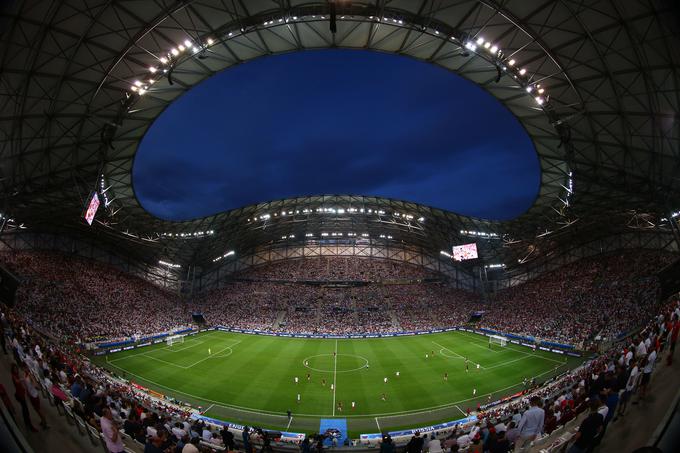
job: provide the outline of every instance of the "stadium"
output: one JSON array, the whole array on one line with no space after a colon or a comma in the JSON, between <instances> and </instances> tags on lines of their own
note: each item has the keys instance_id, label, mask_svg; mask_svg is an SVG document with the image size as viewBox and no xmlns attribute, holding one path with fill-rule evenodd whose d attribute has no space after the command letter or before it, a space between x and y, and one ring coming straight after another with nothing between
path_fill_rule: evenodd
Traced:
<instances>
[{"instance_id":1,"label":"stadium","mask_svg":"<svg viewBox=\"0 0 680 453\"><path fill-rule=\"evenodd\" d=\"M680 431L679 365L673 358L680 322L680 10L674 1L480 1L476 0L170 1L16 0L0 5L0 299L2 347L0 381L3 451L46 452L320 452L326 449L391 452L671 452L677 448ZM447 159L424 165L442 143L469 147L480 156L459 161L461 169L442 169ZM270 147L275 151L240 162L241 156L215 157L202 149L216 131L226 149ZM365 84L321 71L303 79L305 65L325 59L335 69L356 65ZM311 149L300 161L286 164L279 131L296 127L292 147ZM219 192L203 193L184 181L201 179L198 162L220 176ZM399 173L392 190L369 190L353 173L383 179L383 173ZM509 163L520 159L516 137L525 138L536 181ZM145 200L155 190L166 208L181 202L192 208L174 217ZM440 103L455 111L440 124L440 143L428 141ZM430 86L392 85L380 68L397 78L399 71ZM531 188L525 206L505 212L522 183ZM211 115L194 107L199 95L220 100ZM229 88L250 83L254 90L222 97L218 81ZM459 92L441 92L440 77L455 78ZM430 171L442 176L429 186L411 184ZM292 85L267 91L266 75ZM401 107L409 116L393 125L391 113ZM357 99L370 98L384 110L371 111ZM501 161L485 149L508 147ZM171 147L179 148L183 160L172 161Z\"/></svg>"}]
</instances>

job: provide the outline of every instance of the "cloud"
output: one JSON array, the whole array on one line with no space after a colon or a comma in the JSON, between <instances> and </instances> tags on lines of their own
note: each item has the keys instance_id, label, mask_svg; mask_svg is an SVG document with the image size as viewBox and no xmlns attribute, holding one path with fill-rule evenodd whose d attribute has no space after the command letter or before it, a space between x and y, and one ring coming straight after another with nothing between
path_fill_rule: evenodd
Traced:
<instances>
[{"instance_id":1,"label":"cloud","mask_svg":"<svg viewBox=\"0 0 680 453\"><path fill-rule=\"evenodd\" d=\"M377 195L414 201L466 214L492 218L511 218L527 209L533 201L538 187L539 169L533 146L513 115L475 85L434 66L401 57L374 53L330 50L283 55L250 62L211 78L172 104L151 127L141 144L133 171L135 190L142 204L153 213L166 219L188 219L267 200L315 194L344 194Z\"/></svg>"}]
</instances>

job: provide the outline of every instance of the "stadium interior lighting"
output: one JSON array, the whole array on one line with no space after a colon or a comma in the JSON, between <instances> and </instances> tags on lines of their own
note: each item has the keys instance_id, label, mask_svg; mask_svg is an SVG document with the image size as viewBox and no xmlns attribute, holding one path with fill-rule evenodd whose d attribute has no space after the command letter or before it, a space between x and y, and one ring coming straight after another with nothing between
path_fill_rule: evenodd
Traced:
<instances>
[{"instance_id":1,"label":"stadium interior lighting","mask_svg":"<svg viewBox=\"0 0 680 453\"><path fill-rule=\"evenodd\" d=\"M220 256L213 259L212 261L215 262L219 261L223 259L234 255L235 253L235 251L231 250Z\"/></svg>"},{"instance_id":2,"label":"stadium interior lighting","mask_svg":"<svg viewBox=\"0 0 680 453\"><path fill-rule=\"evenodd\" d=\"M452 258L452 255L447 252L442 250L441 252L440 250L440 254L449 258Z\"/></svg>"},{"instance_id":3,"label":"stadium interior lighting","mask_svg":"<svg viewBox=\"0 0 680 453\"><path fill-rule=\"evenodd\" d=\"M485 265L485 268L488 269L499 269L504 268L507 266L503 263L499 263L501 264L493 264Z\"/></svg>"},{"instance_id":4,"label":"stadium interior lighting","mask_svg":"<svg viewBox=\"0 0 680 453\"><path fill-rule=\"evenodd\" d=\"M198 231L190 233L161 233L160 235L161 237L178 238L176 237L183 238L198 238L206 236L214 235L214 230L207 230L205 231Z\"/></svg>"},{"instance_id":5,"label":"stadium interior lighting","mask_svg":"<svg viewBox=\"0 0 680 453\"><path fill-rule=\"evenodd\" d=\"M468 236L478 237L489 238L497 238L499 237L497 233L491 233L481 232L469 230L460 230L460 234Z\"/></svg>"},{"instance_id":6,"label":"stadium interior lighting","mask_svg":"<svg viewBox=\"0 0 680 453\"><path fill-rule=\"evenodd\" d=\"M181 266L182 265L178 264L167 262L159 259L158 264L171 268L180 268Z\"/></svg>"},{"instance_id":7,"label":"stadium interior lighting","mask_svg":"<svg viewBox=\"0 0 680 453\"><path fill-rule=\"evenodd\" d=\"M179 51L175 48L172 48L171 50L171 54L174 56L178 56L179 55Z\"/></svg>"},{"instance_id":8,"label":"stadium interior lighting","mask_svg":"<svg viewBox=\"0 0 680 453\"><path fill-rule=\"evenodd\" d=\"M481 37L479 37L476 42L478 44L476 45L480 45L484 44L484 39Z\"/></svg>"},{"instance_id":9,"label":"stadium interior lighting","mask_svg":"<svg viewBox=\"0 0 680 453\"><path fill-rule=\"evenodd\" d=\"M508 66L512 66L517 62L513 59L512 59L508 61Z\"/></svg>"},{"instance_id":10,"label":"stadium interior lighting","mask_svg":"<svg viewBox=\"0 0 680 453\"><path fill-rule=\"evenodd\" d=\"M207 42L208 45L212 45L214 42L215 41L211 38L209 38L208 37ZM231 33L230 34L231 36Z\"/></svg>"},{"instance_id":11,"label":"stadium interior lighting","mask_svg":"<svg viewBox=\"0 0 680 453\"><path fill-rule=\"evenodd\" d=\"M162 57L158 60L162 63L160 64L166 64L168 60L166 59L168 58Z\"/></svg>"},{"instance_id":12,"label":"stadium interior lighting","mask_svg":"<svg viewBox=\"0 0 680 453\"><path fill-rule=\"evenodd\" d=\"M544 103L544 99L543 98L539 96L540 97L536 97L535 99L538 104L541 105Z\"/></svg>"},{"instance_id":13,"label":"stadium interior lighting","mask_svg":"<svg viewBox=\"0 0 680 453\"><path fill-rule=\"evenodd\" d=\"M520 75L524 75L526 74L526 70L527 69L524 68L520 69L519 73Z\"/></svg>"}]
</instances>

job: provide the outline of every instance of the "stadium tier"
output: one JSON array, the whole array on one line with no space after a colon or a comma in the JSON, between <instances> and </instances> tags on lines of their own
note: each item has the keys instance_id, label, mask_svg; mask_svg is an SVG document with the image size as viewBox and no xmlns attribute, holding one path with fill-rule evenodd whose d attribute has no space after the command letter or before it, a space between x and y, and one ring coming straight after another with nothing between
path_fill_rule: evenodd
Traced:
<instances>
[{"instance_id":1,"label":"stadium tier","mask_svg":"<svg viewBox=\"0 0 680 453\"><path fill-rule=\"evenodd\" d=\"M658 282L654 275L674 258L665 252L634 250L580 260L530 281L498 292L484 303L476 293L453 288L436 278L427 282L404 280L406 276L434 275L414 272L410 265L358 258L317 258L268 265L265 271L255 267L252 273L240 272L238 278L218 289L195 295L188 301L135 277L94 261L59 254L27 252L4 253L1 258L24 282L17 296L17 307L33 324L80 342L137 337L181 328L192 323L191 313L201 312L209 325L255 330L304 334L379 334L466 326L473 312L485 312L474 327L584 347L597 336L613 340L644 322L657 303ZM356 282L362 285L336 286L338 263L350 271L343 272L343 280ZM387 273L376 282L363 280L366 274L381 276L382 270ZM315 277L305 269L306 261L317 273ZM381 281L394 279L403 280L399 285ZM259 281L265 273L269 279Z\"/></svg>"}]
</instances>

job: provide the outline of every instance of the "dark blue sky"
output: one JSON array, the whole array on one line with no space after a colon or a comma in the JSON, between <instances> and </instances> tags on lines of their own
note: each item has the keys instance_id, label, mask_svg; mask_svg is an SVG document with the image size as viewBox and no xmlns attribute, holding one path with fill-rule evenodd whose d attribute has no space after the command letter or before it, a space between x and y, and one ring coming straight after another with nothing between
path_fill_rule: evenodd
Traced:
<instances>
[{"instance_id":1,"label":"dark blue sky","mask_svg":"<svg viewBox=\"0 0 680 453\"><path fill-rule=\"evenodd\" d=\"M500 220L516 217L532 205L539 185L540 169L533 145L519 123L500 103L474 84L436 66L399 56L364 51L328 50L289 54L262 58L225 71L200 84L168 107L147 132L137 153L133 171L134 189L144 208L164 219L185 220L264 201L304 195L329 194L375 195L412 201L464 214Z\"/></svg>"}]
</instances>

